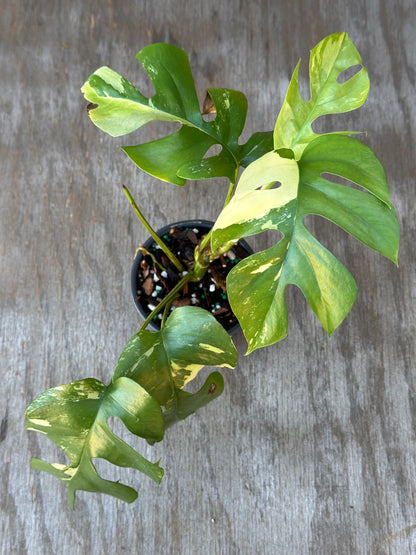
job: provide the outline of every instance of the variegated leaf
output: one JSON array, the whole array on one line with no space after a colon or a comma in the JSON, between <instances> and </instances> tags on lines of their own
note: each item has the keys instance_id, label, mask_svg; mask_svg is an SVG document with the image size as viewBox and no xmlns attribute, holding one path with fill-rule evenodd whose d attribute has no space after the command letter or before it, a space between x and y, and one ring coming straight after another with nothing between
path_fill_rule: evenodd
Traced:
<instances>
[{"instance_id":1,"label":"variegated leaf","mask_svg":"<svg viewBox=\"0 0 416 555\"><path fill-rule=\"evenodd\" d=\"M49 473L62 480L68 486L68 504L73 510L76 490L106 493L130 503L137 498L137 491L121 483L105 480L98 475L93 463L92 458L103 458L118 466L134 468L146 474L158 483L163 475L163 469L147 460L119 438L108 428L107 421L110 417L115 416L121 419L129 431L152 442L162 441L164 433L164 420L160 406L140 385L125 377L120 377L107 387L97 380L90 378L53 388L43 393L29 405L26 411L27 424L26 428L44 434L63 450L70 460L69 464L48 463L38 459L32 459L32 467Z\"/></svg>"},{"instance_id":2,"label":"variegated leaf","mask_svg":"<svg viewBox=\"0 0 416 555\"><path fill-rule=\"evenodd\" d=\"M215 108L216 118L208 123L202 118L188 57L184 51L170 44L157 43L145 47L136 56L152 80L156 91L152 98L146 98L127 80L108 67L101 67L91 75L82 88L85 98L91 103L90 118L100 129L113 136L121 136L129 133L152 121L168 121L181 123L180 129L169 135L148 143L122 147L127 155L143 170L163 180L182 186L188 179L200 179L226 176L234 180L240 164L245 165L273 148L272 132L256 133L243 145L237 144L244 126L247 109L247 100L242 93L234 90L213 88L208 91ZM212 145L220 145L220 154L205 158L206 153Z\"/></svg>"},{"instance_id":3,"label":"variegated leaf","mask_svg":"<svg viewBox=\"0 0 416 555\"><path fill-rule=\"evenodd\" d=\"M284 237L273 247L242 260L228 275L227 288L230 304L242 327L249 345L248 351L279 341L287 334L287 312L285 302L285 289L290 284L298 286L328 333L332 333L348 313L356 297L356 286L352 277L343 265L311 235L304 225L305 215L316 214L329 219L368 246L397 263L399 231L396 215L389 198L388 186L383 168L371 149L356 139L343 135L330 134L319 137L309 144L298 162L292 160L291 175L285 168L281 187L275 190L264 189L264 184L273 179L287 166L277 154L269 153L252 164L242 175L237 191L241 191L222 213L214 228L212 239L213 248L242 236L247 236L268 229L278 229ZM323 173L338 175L360 186L363 190L337 183L323 177ZM295 167L300 169L297 185ZM249 219L250 204L254 209ZM232 203L233 210L227 210Z\"/></svg>"},{"instance_id":4,"label":"variegated leaf","mask_svg":"<svg viewBox=\"0 0 416 555\"><path fill-rule=\"evenodd\" d=\"M293 216L293 201L297 199L299 178L298 164L295 160L282 157L276 152L272 151L264 155L248 166L241 176L236 188L234 196L221 212L214 225L211 242L213 251L228 241L236 241L241 237L255 234L274 227L278 227L286 220ZM281 184L277 188L273 188L277 184Z\"/></svg>"},{"instance_id":5,"label":"variegated leaf","mask_svg":"<svg viewBox=\"0 0 416 555\"><path fill-rule=\"evenodd\" d=\"M237 360L237 354L234 344L226 331L209 312L200 308L188 306L175 309L167 320L166 324L160 332L145 330L141 331L130 339L120 357L114 373L113 380L123 375L131 378L143 387L163 406L172 411L178 406L179 393L197 374L204 366L235 367ZM212 395L205 399L213 400Z\"/></svg>"},{"instance_id":6,"label":"variegated leaf","mask_svg":"<svg viewBox=\"0 0 416 555\"><path fill-rule=\"evenodd\" d=\"M297 65L288 88L287 94L276 123L274 131L274 149L285 148L293 150L298 160L307 144L319 135L312 130L312 123L320 116L351 111L361 106L364 102L367 96L369 88L369 81L367 70L363 67L345 82L340 82L340 75L346 70L354 66L361 65L361 57L347 33L343 32L330 35L321 41L311 52L309 65L310 83L310 100L302 100L299 89L298 76L300 61ZM337 131L338 134L344 133L351 134L352 131Z\"/></svg>"}]
</instances>

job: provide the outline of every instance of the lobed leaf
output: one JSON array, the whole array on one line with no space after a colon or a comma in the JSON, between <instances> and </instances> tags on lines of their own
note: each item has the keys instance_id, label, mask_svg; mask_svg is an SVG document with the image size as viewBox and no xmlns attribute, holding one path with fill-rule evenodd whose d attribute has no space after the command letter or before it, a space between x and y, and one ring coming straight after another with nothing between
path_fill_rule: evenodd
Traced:
<instances>
[{"instance_id":1,"label":"lobed leaf","mask_svg":"<svg viewBox=\"0 0 416 555\"><path fill-rule=\"evenodd\" d=\"M121 355L109 387L91 378L56 387L45 392L32 402L26 411L27 429L40 432L48 437L66 453L70 462L66 465L33 459L32 467L49 473L62 480L68 486L68 504L73 509L77 489L105 493L129 502L135 501L137 494L135 490L123 484L102 479L98 474L92 462L92 458L103 458L116 465L140 470L157 482L161 480L164 471L157 464L151 463L116 436L108 427L107 421L112 415L120 418L129 430L152 444L163 439L165 428L188 416L220 395L224 386L223 377L217 372L211 373L202 387L195 395L181 390L206 365L234 367L237 361L237 353L229 335L211 314L197 307L181 307L172 313L161 332L141 331L129 341ZM167 409L162 413L161 404Z\"/></svg>"},{"instance_id":2,"label":"lobed leaf","mask_svg":"<svg viewBox=\"0 0 416 555\"><path fill-rule=\"evenodd\" d=\"M236 238L252 235L266 229L278 229L284 237L273 247L244 259L228 274L227 287L230 304L242 327L248 342L248 352L280 340L287 334L287 311L284 297L286 288L290 284L298 286L327 332L331 334L347 315L356 297L356 286L352 277L343 265L311 235L304 225L304 218L309 214L320 215L330 220L365 244L397 263L399 232L397 219L389 198L388 186L383 168L371 149L354 138L343 135L328 134L317 138L308 145L299 161L283 158L276 153L269 153L257 160L243 172L234 198L220 215L214 227L212 239L213 248ZM349 180L366 190L361 190L324 179L323 173L334 174ZM281 179L281 188L269 190L267 183L276 179ZM252 217L247 217L252 206Z\"/></svg>"},{"instance_id":3,"label":"lobed leaf","mask_svg":"<svg viewBox=\"0 0 416 555\"><path fill-rule=\"evenodd\" d=\"M90 118L100 129L113 136L121 136L129 133L152 121L167 121L178 122L182 125L179 130L170 135L148 143L123 147L124 151L141 169L163 180L182 186L188 179L198 179L225 176L234 181L240 163L246 164L272 148L272 133L255 133L245 145L238 145L238 139L244 127L247 109L247 100L242 93L233 90L210 88L208 92L215 106L216 118L208 123L202 118L188 57L184 51L172 45L157 43L145 47L136 56L152 80L155 90L153 98L146 98L132 84L108 67L99 68L86 82L81 89L85 97L93 105L89 111ZM215 144L221 145L221 152L215 156L203 158L207 151Z\"/></svg>"},{"instance_id":4,"label":"lobed leaf","mask_svg":"<svg viewBox=\"0 0 416 555\"><path fill-rule=\"evenodd\" d=\"M235 367L237 360L237 353L231 338L224 329L210 313L200 308L188 306L175 309L169 317L163 329L159 332L144 330L132 337L121 354L112 379L117 380L119 376L126 376L138 383L148 391L169 413L168 419L181 418L190 414L188 409L192 406L192 412L216 397L222 390L221 382L215 381L215 395L211 392L203 393L205 385L198 393L193 395L191 400L190 394L182 391L186 384L193 379L204 366ZM207 379L213 381L215 376Z\"/></svg>"},{"instance_id":5,"label":"lobed leaf","mask_svg":"<svg viewBox=\"0 0 416 555\"><path fill-rule=\"evenodd\" d=\"M224 380L220 372L214 372L209 375L201 389L194 394L178 389L176 392L176 402L164 412L165 428L169 427L178 421L184 419L212 401L222 394L224 387Z\"/></svg>"},{"instance_id":6,"label":"lobed leaf","mask_svg":"<svg viewBox=\"0 0 416 555\"><path fill-rule=\"evenodd\" d=\"M274 129L274 149L289 148L293 150L298 160L307 144L319 135L312 130L312 124L315 119L323 115L347 112L360 107L364 102L367 96L369 88L369 82L367 70L363 67L345 82L339 82L340 74L353 66L361 65L361 57L347 33L343 32L330 35L321 41L311 52L309 65L310 81L310 99L306 101L302 99L299 89L298 76L300 61L297 65L289 85L288 90ZM337 133L344 133L350 134L351 130Z\"/></svg>"},{"instance_id":7,"label":"lobed leaf","mask_svg":"<svg viewBox=\"0 0 416 555\"><path fill-rule=\"evenodd\" d=\"M154 442L163 440L164 422L160 406L140 385L125 377L120 377L107 387L97 380L90 378L53 388L43 393L29 405L26 411L27 424L26 428L44 434L66 453L70 461L69 465L54 463L50 464L38 459L32 459L32 467L49 473L62 480L68 486L68 504L73 510L76 490L106 493L130 503L136 499L137 491L123 484L102 479L98 474L92 461L93 458L103 458L118 466L135 468L159 483L163 475L163 469L147 460L119 438L108 428L107 421L112 415L120 418L129 430L134 434Z\"/></svg>"},{"instance_id":8,"label":"lobed leaf","mask_svg":"<svg viewBox=\"0 0 416 555\"><path fill-rule=\"evenodd\" d=\"M308 147L299 163L302 186L300 213L302 217L308 213L322 216L333 222L363 243L397 264L398 260L399 230L396 214L390 200L388 185L383 167L371 149L356 139L345 136L333 135L316 139ZM336 183L322 177L323 173L338 175L362 187L365 191Z\"/></svg>"}]
</instances>

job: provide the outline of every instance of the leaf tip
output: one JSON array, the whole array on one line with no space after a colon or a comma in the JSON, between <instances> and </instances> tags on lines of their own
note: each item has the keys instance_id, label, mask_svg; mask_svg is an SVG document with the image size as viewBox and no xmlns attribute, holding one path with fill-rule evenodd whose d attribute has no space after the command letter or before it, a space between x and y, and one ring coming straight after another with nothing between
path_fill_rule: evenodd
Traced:
<instances>
[{"instance_id":1,"label":"leaf tip","mask_svg":"<svg viewBox=\"0 0 416 555\"><path fill-rule=\"evenodd\" d=\"M164 470L163 468L159 466L161 459L159 459L156 464L159 468L160 470L157 476L157 479L155 479L156 483L159 484L160 484L164 476Z\"/></svg>"}]
</instances>

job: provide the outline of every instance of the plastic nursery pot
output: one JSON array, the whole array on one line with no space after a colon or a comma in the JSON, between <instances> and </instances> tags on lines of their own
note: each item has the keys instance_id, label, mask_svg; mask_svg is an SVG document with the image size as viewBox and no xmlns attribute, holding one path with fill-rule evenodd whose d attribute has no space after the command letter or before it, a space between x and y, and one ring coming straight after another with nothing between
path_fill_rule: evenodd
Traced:
<instances>
[{"instance_id":1,"label":"plastic nursery pot","mask_svg":"<svg viewBox=\"0 0 416 555\"><path fill-rule=\"evenodd\" d=\"M172 304L171 310L180 306L198 306L210 311L226 330L231 335L240 329L238 321L231 309L227 298L225 281L228 273L238 261L250 255L254 252L244 240L240 240L236 245L225 254L211 263L203 279L199 282L188 282ZM180 278L180 273L155 242L153 238L149 238L137 252L133 264L131 274L131 285L134 302L142 318L146 319L153 310L177 283ZM196 246L213 225L213 222L202 220L179 221L160 229L157 233L186 268L194 259L193 253ZM155 331L159 331L163 309L148 326Z\"/></svg>"}]
</instances>

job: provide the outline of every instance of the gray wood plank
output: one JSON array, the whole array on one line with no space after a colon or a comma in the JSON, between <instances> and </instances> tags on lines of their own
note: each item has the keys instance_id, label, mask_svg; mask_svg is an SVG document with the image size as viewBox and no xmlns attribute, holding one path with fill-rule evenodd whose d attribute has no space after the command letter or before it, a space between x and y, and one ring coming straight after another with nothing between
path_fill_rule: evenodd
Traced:
<instances>
[{"instance_id":1,"label":"gray wood plank","mask_svg":"<svg viewBox=\"0 0 416 555\"><path fill-rule=\"evenodd\" d=\"M96 553L189 554L295 554L416 553L415 255L415 81L416 63L414 2L410 0L329 1L176 1L86 2L0 0L1 133L0 274L2 389L0 441L1 445L0 545L2 554ZM79 88L92 71L105 63L129 78L144 90L152 90L133 55L151 41L170 41L189 52L200 99L209 85L241 89L249 99L246 135L273 127L292 71L300 56L306 69L309 50L327 34L346 29L362 55L371 79L370 97L361 111L343 116L343 127L367 130L366 143L373 148L385 166L402 231L399 268L366 249L326 222L313 221L315 233L351 270L359 285L358 299L350 315L329 340L296 289L287 295L291 315L289 337L279 344L241 359L236 370L225 372L226 390L221 398L169 432L163 444L151 448L120 432L152 460L160 458L167 474L159 486L134 472L119 469L119 478L139 489L139 499L131 506L103 496L79 492L74 513L67 508L65 487L52 477L29 469L32 456L63 462L62 456L46 438L23 431L25 405L46 388L89 376L108 381L120 351L139 324L129 293L129 267L137 244L147 238L120 191L122 182L129 186L155 228L185 217L216 218L224 193L224 183L191 183L182 189L162 183L136 170L117 147L125 141L104 136L89 122ZM156 126L140 131L140 141L157 137ZM242 356L246 345L240 335L235 341ZM269 240L259 236L252 244L263 248ZM103 475L114 477L114 471L101 464Z\"/></svg>"}]
</instances>

